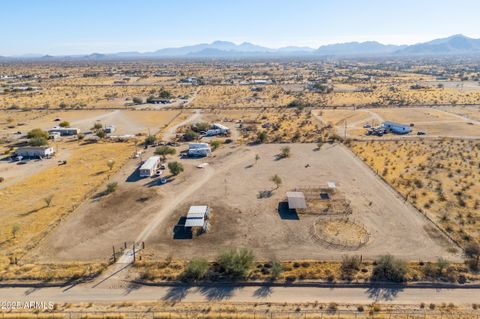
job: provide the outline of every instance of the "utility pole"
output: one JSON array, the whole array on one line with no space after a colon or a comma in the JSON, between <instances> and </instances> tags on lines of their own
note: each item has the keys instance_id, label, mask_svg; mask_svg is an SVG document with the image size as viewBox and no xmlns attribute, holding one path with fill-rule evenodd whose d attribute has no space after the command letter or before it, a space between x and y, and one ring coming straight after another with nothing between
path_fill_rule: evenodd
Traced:
<instances>
[{"instance_id":1,"label":"utility pole","mask_svg":"<svg viewBox=\"0 0 480 319\"><path fill-rule=\"evenodd\" d=\"M113 261L116 262L116 258L115 249L114 245L112 246L113 250Z\"/></svg>"},{"instance_id":2,"label":"utility pole","mask_svg":"<svg viewBox=\"0 0 480 319\"><path fill-rule=\"evenodd\" d=\"M345 120L344 125L344 138L346 141L347 137L347 120Z\"/></svg>"}]
</instances>

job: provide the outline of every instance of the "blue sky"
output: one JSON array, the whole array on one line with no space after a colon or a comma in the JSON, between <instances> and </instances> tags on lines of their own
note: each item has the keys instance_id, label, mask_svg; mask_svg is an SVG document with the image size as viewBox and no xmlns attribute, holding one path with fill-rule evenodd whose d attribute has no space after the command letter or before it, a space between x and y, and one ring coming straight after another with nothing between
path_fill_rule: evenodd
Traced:
<instances>
[{"instance_id":1,"label":"blue sky","mask_svg":"<svg viewBox=\"0 0 480 319\"><path fill-rule=\"evenodd\" d=\"M480 38L480 1L474 0L234 0L0 0L0 55L12 55L29 53L58 54L85 54L95 52L105 53L123 51L153 51L160 48L224 40L238 43L246 41L271 47L293 45L317 47L323 44L352 41L376 40L385 43L408 44L461 33L473 37Z\"/></svg>"}]
</instances>

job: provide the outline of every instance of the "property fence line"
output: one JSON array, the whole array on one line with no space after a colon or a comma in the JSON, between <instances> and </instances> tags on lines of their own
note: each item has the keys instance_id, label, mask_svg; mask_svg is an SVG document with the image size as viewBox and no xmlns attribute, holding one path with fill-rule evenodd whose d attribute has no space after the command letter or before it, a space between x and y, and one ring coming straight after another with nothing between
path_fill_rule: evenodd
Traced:
<instances>
[{"instance_id":1,"label":"property fence line","mask_svg":"<svg viewBox=\"0 0 480 319\"><path fill-rule=\"evenodd\" d=\"M377 318L420 319L480 319L480 313L473 311L465 311L449 310L441 311L424 309L403 311L399 310L385 311L369 311L324 309L314 310L286 311L273 311L245 310L239 311L235 310L227 311L183 310L153 311L91 311L41 312L14 312L4 313L0 312L0 319L14 318L19 319L85 319L89 318L96 319L130 319L135 318L158 319L226 319L314 319L373 319Z\"/></svg>"}]
</instances>

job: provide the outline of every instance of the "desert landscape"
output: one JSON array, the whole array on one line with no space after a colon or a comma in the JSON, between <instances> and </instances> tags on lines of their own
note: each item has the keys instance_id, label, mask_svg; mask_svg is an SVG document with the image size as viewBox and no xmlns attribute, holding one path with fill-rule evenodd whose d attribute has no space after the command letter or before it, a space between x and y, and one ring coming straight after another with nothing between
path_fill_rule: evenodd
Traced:
<instances>
[{"instance_id":1,"label":"desert landscape","mask_svg":"<svg viewBox=\"0 0 480 319\"><path fill-rule=\"evenodd\" d=\"M390 60L277 59L270 61L217 60L69 61L10 62L0 65L0 284L71 285L79 297L93 289L134 291L134 287L163 286L163 302L181 301L187 293L177 295L166 287L194 284L297 285L391 285L471 287L480 281L479 265L480 89L477 59L435 60L397 58ZM349 303L337 304L333 302L299 306L332 315L344 312L349 319ZM177 307L164 305L155 311L158 318L181 314ZM432 317L437 309L453 314L456 306L431 302L429 307ZM67 313L80 305L59 305L63 297L52 293L58 308ZM210 300L227 298L202 288L197 293ZM144 311L142 304L128 304L122 311ZM235 305L246 319L252 304ZM224 308L210 310L219 318L225 318ZM105 316L109 311L97 303L94 308ZM377 304L369 306L369 313L381 313ZM411 302L404 309L415 312ZM428 298L421 295L424 310ZM281 314L277 303L272 309Z\"/></svg>"}]
</instances>

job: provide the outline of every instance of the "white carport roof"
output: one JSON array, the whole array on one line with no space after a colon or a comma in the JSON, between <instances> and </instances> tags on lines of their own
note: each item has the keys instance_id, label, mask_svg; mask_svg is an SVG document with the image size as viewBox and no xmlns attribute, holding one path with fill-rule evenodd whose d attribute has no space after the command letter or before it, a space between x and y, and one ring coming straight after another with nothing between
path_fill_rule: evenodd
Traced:
<instances>
[{"instance_id":1,"label":"white carport roof","mask_svg":"<svg viewBox=\"0 0 480 319\"><path fill-rule=\"evenodd\" d=\"M304 209L308 206L306 206L305 197L303 192L287 192L286 194L288 201L289 209Z\"/></svg>"},{"instance_id":2,"label":"white carport roof","mask_svg":"<svg viewBox=\"0 0 480 319\"><path fill-rule=\"evenodd\" d=\"M187 218L186 222L185 223L185 227L203 227L205 222L204 218L202 217L196 217L194 218Z\"/></svg>"}]
</instances>

